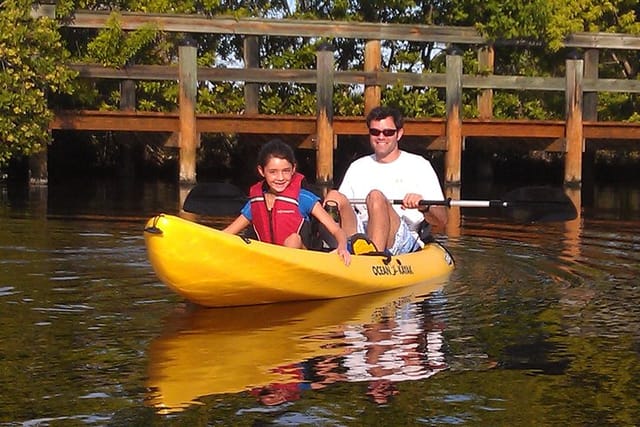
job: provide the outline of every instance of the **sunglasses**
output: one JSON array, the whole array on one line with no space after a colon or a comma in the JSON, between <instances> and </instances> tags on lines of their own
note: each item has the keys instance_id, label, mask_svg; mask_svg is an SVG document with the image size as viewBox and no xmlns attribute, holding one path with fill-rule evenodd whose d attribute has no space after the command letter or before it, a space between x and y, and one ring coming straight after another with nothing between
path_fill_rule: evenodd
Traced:
<instances>
[{"instance_id":1,"label":"sunglasses","mask_svg":"<svg viewBox=\"0 0 640 427\"><path fill-rule=\"evenodd\" d=\"M397 131L397 129L384 129L382 130L373 128L369 128L369 134L373 136L378 136L382 133L385 137L389 137L394 135Z\"/></svg>"}]
</instances>

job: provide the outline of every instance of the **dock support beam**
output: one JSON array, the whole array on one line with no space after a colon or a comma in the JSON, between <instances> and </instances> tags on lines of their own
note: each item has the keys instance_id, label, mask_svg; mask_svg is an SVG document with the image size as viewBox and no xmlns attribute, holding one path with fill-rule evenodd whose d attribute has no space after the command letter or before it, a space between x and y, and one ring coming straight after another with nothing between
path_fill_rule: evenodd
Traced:
<instances>
[{"instance_id":1,"label":"dock support beam","mask_svg":"<svg viewBox=\"0 0 640 427\"><path fill-rule=\"evenodd\" d=\"M364 72L370 72L377 73L381 71L381 64L382 60L381 53L381 44L379 40L370 40L365 43L364 58ZM380 85L374 85L368 84L365 80L364 91L364 114L365 116L374 108L380 105L381 101L381 89Z\"/></svg>"},{"instance_id":2,"label":"dock support beam","mask_svg":"<svg viewBox=\"0 0 640 427\"><path fill-rule=\"evenodd\" d=\"M458 48L453 48L447 52L446 61L446 142L445 165L445 186L461 186L462 139L462 114L461 110L462 96L462 53Z\"/></svg>"},{"instance_id":3,"label":"dock support beam","mask_svg":"<svg viewBox=\"0 0 640 427\"><path fill-rule=\"evenodd\" d=\"M566 144L565 162L564 185L568 187L577 188L581 187L582 173L582 155L584 148L583 121L583 83L584 61L576 54L572 54L566 61L566 128L565 132Z\"/></svg>"},{"instance_id":4,"label":"dock support beam","mask_svg":"<svg viewBox=\"0 0 640 427\"><path fill-rule=\"evenodd\" d=\"M196 184L196 151L199 144L199 138L196 125L196 114L197 70L197 49L195 41L187 37L179 48L179 112L180 124L179 145L180 149L179 162L179 182L182 184Z\"/></svg>"},{"instance_id":5,"label":"dock support beam","mask_svg":"<svg viewBox=\"0 0 640 427\"><path fill-rule=\"evenodd\" d=\"M481 75L493 75L494 71L495 52L493 46L489 45L480 47L477 54L478 60L478 73ZM482 89L477 96L477 100L480 119L493 119L493 89Z\"/></svg>"},{"instance_id":6,"label":"dock support beam","mask_svg":"<svg viewBox=\"0 0 640 427\"><path fill-rule=\"evenodd\" d=\"M596 149L585 141L584 153L583 154L582 173L583 203L588 206L592 206L594 194ZM590 79L597 80L599 76L599 63L600 49L588 49L584 51L584 79ZM598 120L598 92L584 92L583 97L583 120L594 122Z\"/></svg>"},{"instance_id":7,"label":"dock support beam","mask_svg":"<svg viewBox=\"0 0 640 427\"><path fill-rule=\"evenodd\" d=\"M251 36L249 35L244 37L243 46L243 53L245 65L245 69L256 69L260 68L259 55L259 41L257 36ZM245 105L244 114L258 114L259 110L259 92L260 84L245 82L244 87L244 101Z\"/></svg>"},{"instance_id":8,"label":"dock support beam","mask_svg":"<svg viewBox=\"0 0 640 427\"><path fill-rule=\"evenodd\" d=\"M335 140L335 136L333 126L333 101L332 103L334 84L334 51L332 46L326 43L319 46L316 54L317 58L317 120L316 118L317 140L316 171L316 184L323 188L323 190L327 190L333 187L333 153Z\"/></svg>"},{"instance_id":9,"label":"dock support beam","mask_svg":"<svg viewBox=\"0 0 640 427\"><path fill-rule=\"evenodd\" d=\"M135 175L134 148L134 137L133 139L134 132L126 132L122 133L117 133L114 137L118 144L121 150L121 160L123 164L119 170L120 175L125 178L132 179ZM136 81L129 79L125 79L120 82L120 104L119 106L121 111L135 111L136 107Z\"/></svg>"},{"instance_id":10,"label":"dock support beam","mask_svg":"<svg viewBox=\"0 0 640 427\"><path fill-rule=\"evenodd\" d=\"M28 182L29 186L48 186L48 145L43 145L42 149L36 153L30 155L28 159ZM56 9L55 1L42 1L33 4L31 9L30 14L33 19L37 19L46 17L55 21Z\"/></svg>"}]
</instances>

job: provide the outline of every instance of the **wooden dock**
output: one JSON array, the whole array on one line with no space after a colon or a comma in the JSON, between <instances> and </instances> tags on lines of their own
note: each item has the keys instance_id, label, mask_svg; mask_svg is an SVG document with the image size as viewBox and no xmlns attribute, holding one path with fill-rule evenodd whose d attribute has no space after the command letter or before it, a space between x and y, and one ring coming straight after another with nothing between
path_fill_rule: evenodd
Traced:
<instances>
[{"instance_id":1,"label":"wooden dock","mask_svg":"<svg viewBox=\"0 0 640 427\"><path fill-rule=\"evenodd\" d=\"M493 69L493 45L507 41L487 42L472 28L437 27L424 25L381 24L346 22L305 21L129 13L117 13L122 30L134 30L150 22L164 31L191 32L244 35L246 69L197 67L197 46L187 43L179 47L179 63L171 65L135 65L121 69L108 68L93 64L72 64L82 78L120 80L123 103L121 111L56 111L51 130L127 131L174 133L180 150L180 182L196 183L196 151L201 133L226 133L294 136L298 147L318 150L316 179L322 183L331 183L333 178L333 150L340 135L367 135L363 117L339 117L333 115L332 96L336 84L361 85L364 89L364 112L380 103L382 87L400 82L409 86L445 88L446 97L446 117L407 119L405 127L405 135L424 138L426 149L445 151L445 186L458 188L462 183L461 160L466 141L475 138L501 138L539 150L563 152L565 160L564 184L568 187L581 187L583 154L589 151L623 145L636 147L640 137L640 123L597 121L597 93L602 92L640 93L640 80L600 79L597 73L600 49L640 50L640 37L619 34L577 33L566 38L565 47L586 49L584 55L570 55L566 60L566 74L560 77L499 76L491 73L463 74L461 53L454 48L447 51L445 74L388 72L381 70L381 39L424 41L477 46L478 61L484 71ZM266 35L301 37L327 36L365 39L363 70L336 70L334 55L330 47L317 50L316 70L279 70L258 68L259 37ZM564 120L545 121L525 120L497 120L492 117L493 90L560 91L565 93L566 109ZM257 114L259 84L289 82L315 84L318 106L315 116L275 116ZM200 81L237 81L245 83L245 114L197 115L194 86ZM178 80L180 87L179 103L174 113L132 111L135 105L135 82L139 80ZM104 28L111 14L82 11L63 25L75 28ZM462 119L462 90L479 89L478 104L480 119Z\"/></svg>"}]
</instances>

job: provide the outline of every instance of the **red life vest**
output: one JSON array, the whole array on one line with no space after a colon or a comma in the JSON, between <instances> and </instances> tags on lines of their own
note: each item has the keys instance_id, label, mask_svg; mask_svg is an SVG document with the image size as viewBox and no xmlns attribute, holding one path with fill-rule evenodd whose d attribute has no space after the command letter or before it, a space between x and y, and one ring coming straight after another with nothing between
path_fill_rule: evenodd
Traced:
<instances>
[{"instance_id":1,"label":"red life vest","mask_svg":"<svg viewBox=\"0 0 640 427\"><path fill-rule=\"evenodd\" d=\"M249 191L249 197L253 226L260 241L282 245L287 237L294 233L299 233L304 221L299 209L299 198L302 182L304 178L303 174L295 173L292 177L291 183L284 191L276 195L272 210L268 212L264 196L264 180L257 183L252 186Z\"/></svg>"}]
</instances>

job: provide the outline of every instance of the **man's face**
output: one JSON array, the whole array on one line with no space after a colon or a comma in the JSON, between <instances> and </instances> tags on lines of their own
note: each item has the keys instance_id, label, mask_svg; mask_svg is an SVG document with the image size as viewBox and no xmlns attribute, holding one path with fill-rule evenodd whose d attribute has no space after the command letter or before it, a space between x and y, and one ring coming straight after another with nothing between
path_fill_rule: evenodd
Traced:
<instances>
[{"instance_id":1,"label":"man's face","mask_svg":"<svg viewBox=\"0 0 640 427\"><path fill-rule=\"evenodd\" d=\"M398 142L403 134L403 129L397 129L394 122L393 117L387 117L381 120L372 120L369 126L370 143L377 160L384 163L394 161L399 155L399 151Z\"/></svg>"}]
</instances>

